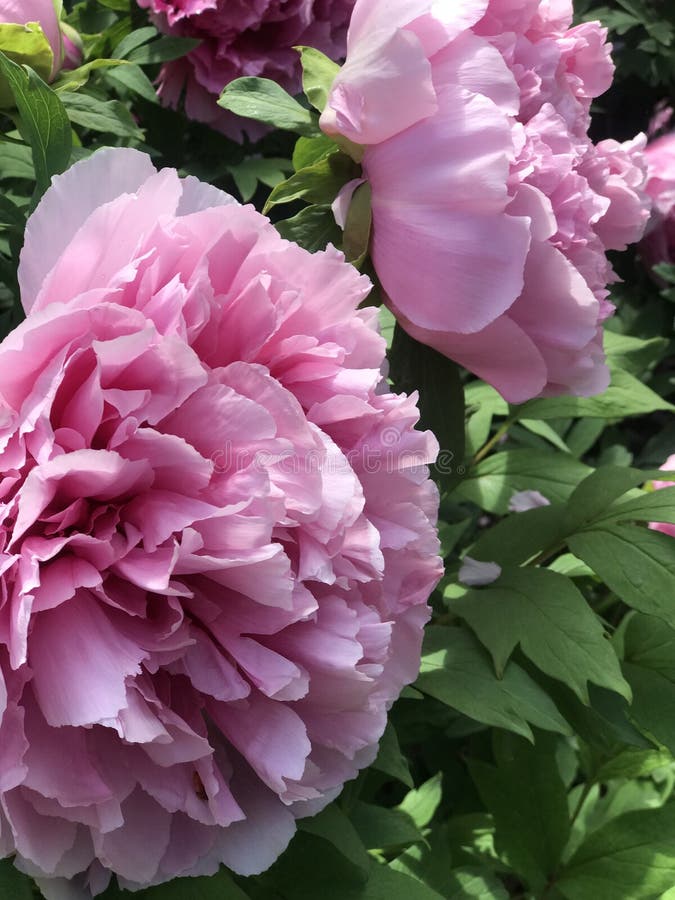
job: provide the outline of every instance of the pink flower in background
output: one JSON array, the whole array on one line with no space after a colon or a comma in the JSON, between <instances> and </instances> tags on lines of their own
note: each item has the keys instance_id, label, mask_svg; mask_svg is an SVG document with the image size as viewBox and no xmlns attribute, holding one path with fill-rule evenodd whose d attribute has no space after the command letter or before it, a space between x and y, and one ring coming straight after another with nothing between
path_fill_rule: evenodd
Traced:
<instances>
[{"instance_id":1,"label":"pink flower in background","mask_svg":"<svg viewBox=\"0 0 675 900\"><path fill-rule=\"evenodd\" d=\"M426 0L357 0L349 32L347 61L335 79L321 122L324 132L343 135L364 147L363 172L371 185L373 217L372 257L392 310L410 335L453 358L495 386L507 400L517 403L537 395L599 393L610 380L603 360L601 323L612 311L605 286L615 278L604 253L638 239L648 216L641 137L621 145L609 140L594 146L587 135L591 100L610 87L613 69L604 30L595 22L571 28L572 3L537 0L467 0L443 5Z\"/></svg>"},{"instance_id":2,"label":"pink flower in background","mask_svg":"<svg viewBox=\"0 0 675 900\"><path fill-rule=\"evenodd\" d=\"M371 286L333 248L313 255L280 238L267 219L208 185L166 169L156 173L148 156L126 148L100 151L56 178L28 223L19 276L27 318L0 346L0 445L2 453L0 651L0 857L15 853L17 865L55 890L66 880L85 897L103 891L113 871L124 887L158 883L179 875L213 873L221 862L243 875L259 872L273 863L294 832L296 818L316 812L374 758L390 704L417 672L428 597L441 573L435 529L438 495L426 468L438 449L432 435L416 431L416 398L389 394L380 370L385 352L374 308L358 308Z\"/></svg>"},{"instance_id":3,"label":"pink flower in background","mask_svg":"<svg viewBox=\"0 0 675 900\"><path fill-rule=\"evenodd\" d=\"M23 25L36 22L40 25L52 49L54 60L51 73L51 79L55 76L61 67L62 61L62 46L59 19L56 12L53 0L0 0L0 24L18 24Z\"/></svg>"},{"instance_id":4,"label":"pink flower in background","mask_svg":"<svg viewBox=\"0 0 675 900\"><path fill-rule=\"evenodd\" d=\"M640 253L649 268L659 263L675 263L675 133L669 133L648 144L645 153L648 165L648 174L647 191L653 200L653 213L640 248Z\"/></svg>"},{"instance_id":5,"label":"pink flower in background","mask_svg":"<svg viewBox=\"0 0 675 900\"><path fill-rule=\"evenodd\" d=\"M650 528L675 537L675 524L658 522L651 522ZM665 473L672 473L675 478L675 452L666 461L661 468ZM653 481L654 488L658 490L664 488L675 487L675 480L671 481Z\"/></svg>"},{"instance_id":6,"label":"pink flower in background","mask_svg":"<svg viewBox=\"0 0 675 900\"><path fill-rule=\"evenodd\" d=\"M254 141L267 130L258 123L240 118L220 108L216 102L226 84L242 75L271 78L293 94L301 90L301 70L296 45L313 46L334 59L341 59L345 52L346 33L354 0L137 0L140 6L151 11L158 27L167 33L200 39L202 43L185 57L165 65L161 71L159 94L165 105L176 108L184 93L185 111L190 118L206 123L237 140L241 140L244 132Z\"/></svg>"}]
</instances>

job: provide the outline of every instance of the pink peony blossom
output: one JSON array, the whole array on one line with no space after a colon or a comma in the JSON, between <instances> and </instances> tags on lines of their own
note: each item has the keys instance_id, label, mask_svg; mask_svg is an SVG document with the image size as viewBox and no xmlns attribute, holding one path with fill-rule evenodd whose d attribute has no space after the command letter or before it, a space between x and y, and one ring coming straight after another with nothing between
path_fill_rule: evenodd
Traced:
<instances>
[{"instance_id":1,"label":"pink peony blossom","mask_svg":"<svg viewBox=\"0 0 675 900\"><path fill-rule=\"evenodd\" d=\"M59 19L55 7L54 0L0 0L0 24L16 24L25 25L29 23L38 23L42 29L51 47L54 58L51 74L53 79L61 67L62 63L63 50Z\"/></svg>"},{"instance_id":2,"label":"pink peony blossom","mask_svg":"<svg viewBox=\"0 0 675 900\"><path fill-rule=\"evenodd\" d=\"M675 537L675 524L658 522L651 522L650 528ZM660 469L667 473L672 472L675 476L675 452L666 461ZM675 481L667 481L654 481L653 484L656 490L671 487L675 487Z\"/></svg>"},{"instance_id":3,"label":"pink peony blossom","mask_svg":"<svg viewBox=\"0 0 675 900\"><path fill-rule=\"evenodd\" d=\"M293 46L304 45L315 47L335 59L343 58L345 52L346 32L354 0L136 0L140 6L151 11L158 28L167 33L201 39L201 44L185 57L166 64L161 71L159 94L165 105L176 108L184 93L185 111L190 118L207 123L235 140L241 140L244 132L254 141L267 130L258 123L235 116L217 105L217 98L228 83L241 75L271 78L293 94L301 90L301 73L299 57Z\"/></svg>"},{"instance_id":4,"label":"pink peony blossom","mask_svg":"<svg viewBox=\"0 0 675 900\"><path fill-rule=\"evenodd\" d=\"M66 878L86 896L104 891L112 871L128 888L216 870L221 862L243 875L260 872L275 860L294 832L296 818L317 812L375 755L390 704L417 672L428 597L441 573L435 529L438 495L426 468L438 449L432 434L415 431L415 398L389 394L380 371L385 351L374 308L358 308L371 286L332 248L313 255L280 238L267 219L206 184L167 169L156 172L147 156L129 148L100 151L56 178L29 221L18 274L27 318L0 346L0 441L3 465L0 630L0 857L15 853L18 867L56 887Z\"/></svg>"},{"instance_id":5,"label":"pink peony blossom","mask_svg":"<svg viewBox=\"0 0 675 900\"><path fill-rule=\"evenodd\" d=\"M607 300L606 284L615 279L604 253L638 239L648 216L641 136L625 144L605 140L594 147L587 135L591 100L609 87L613 70L604 29L594 22L571 28L572 8L569 0L470 0L458 4L416 0L357 0L349 32L347 61L335 79L321 123L324 130L365 146L362 171L372 187L373 231L372 258L390 305L403 327L415 338L436 348L493 384L509 401L520 402L536 395L595 394L608 385L600 324L614 309Z\"/></svg>"},{"instance_id":6,"label":"pink peony blossom","mask_svg":"<svg viewBox=\"0 0 675 900\"><path fill-rule=\"evenodd\" d=\"M671 132L648 144L645 152L648 168L647 192L653 198L653 213L640 248L641 256L650 268L659 263L675 264L675 132Z\"/></svg>"}]
</instances>

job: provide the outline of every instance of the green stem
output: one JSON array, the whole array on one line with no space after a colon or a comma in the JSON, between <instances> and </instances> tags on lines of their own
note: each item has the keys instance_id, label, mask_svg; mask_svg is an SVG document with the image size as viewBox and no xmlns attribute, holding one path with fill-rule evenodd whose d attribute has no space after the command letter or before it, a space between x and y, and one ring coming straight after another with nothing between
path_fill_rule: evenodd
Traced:
<instances>
[{"instance_id":1,"label":"green stem","mask_svg":"<svg viewBox=\"0 0 675 900\"><path fill-rule=\"evenodd\" d=\"M516 421L512 419L507 419L498 429L495 433L474 456L471 465L475 465L491 452L492 449L498 444L501 439L508 431L512 424Z\"/></svg>"}]
</instances>

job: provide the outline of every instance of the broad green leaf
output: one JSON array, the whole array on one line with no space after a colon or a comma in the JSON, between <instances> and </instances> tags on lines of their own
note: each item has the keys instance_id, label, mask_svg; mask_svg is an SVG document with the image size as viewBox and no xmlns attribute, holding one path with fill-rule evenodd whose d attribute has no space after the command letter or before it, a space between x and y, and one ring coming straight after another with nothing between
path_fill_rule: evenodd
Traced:
<instances>
[{"instance_id":1,"label":"broad green leaf","mask_svg":"<svg viewBox=\"0 0 675 900\"><path fill-rule=\"evenodd\" d=\"M462 598L451 603L450 610L466 620L492 655L498 675L502 674L509 658L518 644L529 659L545 673L567 684L584 703L588 703L588 681L613 690L630 699L630 690L622 675L617 657L599 621L571 580L554 572L537 568L515 568L504 570L497 581L483 588L470 590Z\"/></svg>"},{"instance_id":2,"label":"broad green leaf","mask_svg":"<svg viewBox=\"0 0 675 900\"><path fill-rule=\"evenodd\" d=\"M276 205L302 200L308 203L332 203L343 185L355 176L354 163L346 156L337 150L313 164L300 170L274 188L270 194L263 210L264 214Z\"/></svg>"},{"instance_id":3,"label":"broad green leaf","mask_svg":"<svg viewBox=\"0 0 675 900\"><path fill-rule=\"evenodd\" d=\"M288 160L279 158L261 157L247 157L238 164L228 166L228 171L232 177L244 202L248 202L253 196L258 186L258 182L272 188L285 179L290 168Z\"/></svg>"},{"instance_id":4,"label":"broad green leaf","mask_svg":"<svg viewBox=\"0 0 675 900\"><path fill-rule=\"evenodd\" d=\"M332 83L340 67L325 55L312 47L301 46L294 48L300 52L303 74L302 79L304 92L311 104L321 113L324 109Z\"/></svg>"},{"instance_id":5,"label":"broad green leaf","mask_svg":"<svg viewBox=\"0 0 675 900\"><path fill-rule=\"evenodd\" d=\"M357 268L361 266L368 252L372 222L371 193L370 184L366 182L358 186L353 194L344 225L343 240L343 249L347 261L353 263Z\"/></svg>"},{"instance_id":6,"label":"broad green leaf","mask_svg":"<svg viewBox=\"0 0 675 900\"><path fill-rule=\"evenodd\" d=\"M611 759L606 761L597 771L594 778L595 782L601 782L619 778L630 779L648 775L657 769L670 764L673 760L672 754L665 750L646 750L626 749L619 753Z\"/></svg>"},{"instance_id":7,"label":"broad green leaf","mask_svg":"<svg viewBox=\"0 0 675 900\"><path fill-rule=\"evenodd\" d=\"M496 767L477 760L469 761L469 771L483 801L495 820L495 847L519 876L525 879L533 890L541 889L556 870L570 833L570 822L565 786L559 774L555 753L556 739L539 732L534 745L511 735L495 735Z\"/></svg>"},{"instance_id":8,"label":"broad green leaf","mask_svg":"<svg viewBox=\"0 0 675 900\"><path fill-rule=\"evenodd\" d=\"M487 653L467 629L454 627L429 626L426 633L420 675L415 685L424 692L477 721L504 728L532 740L531 725L547 730L568 734L569 727L545 692L513 661L509 663L501 679L497 678Z\"/></svg>"},{"instance_id":9,"label":"broad green leaf","mask_svg":"<svg viewBox=\"0 0 675 900\"><path fill-rule=\"evenodd\" d=\"M606 515L602 516L603 521L653 521L669 523L675 523L675 486L656 490L643 492L638 496L616 503L608 509Z\"/></svg>"},{"instance_id":10,"label":"broad green leaf","mask_svg":"<svg viewBox=\"0 0 675 900\"><path fill-rule=\"evenodd\" d=\"M569 448L555 429L545 421L536 419L520 419L519 424L535 435L545 440L563 452L568 453L570 452Z\"/></svg>"},{"instance_id":11,"label":"broad green leaf","mask_svg":"<svg viewBox=\"0 0 675 900\"><path fill-rule=\"evenodd\" d=\"M14 866L11 859L7 858L5 859L0 859L0 897L7 900L34 900L33 888L31 880L25 875L17 870Z\"/></svg>"},{"instance_id":12,"label":"broad green leaf","mask_svg":"<svg viewBox=\"0 0 675 900\"><path fill-rule=\"evenodd\" d=\"M392 313L386 306L382 305L379 310L379 314L380 330L382 335L386 341L388 350L392 344L396 321Z\"/></svg>"},{"instance_id":13,"label":"broad green leaf","mask_svg":"<svg viewBox=\"0 0 675 900\"><path fill-rule=\"evenodd\" d=\"M571 526L576 528L599 517L614 501L629 490L645 482L647 475L635 469L612 466L604 466L594 471L578 485L570 497L568 503L568 512Z\"/></svg>"},{"instance_id":14,"label":"broad green leaf","mask_svg":"<svg viewBox=\"0 0 675 900\"><path fill-rule=\"evenodd\" d=\"M59 94L66 92L73 92L78 90L87 83L92 72L100 69L121 70L138 68L122 60L97 58L73 70L62 70L57 79L50 86Z\"/></svg>"},{"instance_id":15,"label":"broad green leaf","mask_svg":"<svg viewBox=\"0 0 675 900\"><path fill-rule=\"evenodd\" d=\"M193 38L169 36L163 36L158 39L140 46L128 53L126 58L131 62L140 65L146 65L167 62L180 58L199 46L200 41Z\"/></svg>"},{"instance_id":16,"label":"broad green leaf","mask_svg":"<svg viewBox=\"0 0 675 900\"><path fill-rule=\"evenodd\" d=\"M637 614L630 619L623 635L624 651L624 672L633 690L634 696L631 713L636 722L651 733L659 741L675 753L675 632L657 617Z\"/></svg>"},{"instance_id":17,"label":"broad green leaf","mask_svg":"<svg viewBox=\"0 0 675 900\"><path fill-rule=\"evenodd\" d=\"M305 108L295 100L275 82L268 79L246 76L235 80L226 85L217 102L220 106L242 116L250 118L281 129L295 132L310 137L318 133L318 121L316 114Z\"/></svg>"},{"instance_id":18,"label":"broad green leaf","mask_svg":"<svg viewBox=\"0 0 675 900\"><path fill-rule=\"evenodd\" d=\"M442 799L442 773L437 773L418 788L410 791L396 808L411 817L417 827L421 829L428 825L433 817Z\"/></svg>"},{"instance_id":19,"label":"broad green leaf","mask_svg":"<svg viewBox=\"0 0 675 900\"><path fill-rule=\"evenodd\" d=\"M640 526L613 524L600 524L567 539L570 550L590 566L593 571L626 603L639 611L657 616L675 628L675 555L672 537Z\"/></svg>"},{"instance_id":20,"label":"broad green leaf","mask_svg":"<svg viewBox=\"0 0 675 900\"><path fill-rule=\"evenodd\" d=\"M117 88L121 87L129 90L137 94L149 102L155 104L159 103L155 87L147 76L139 66L134 64L127 64L110 69L106 74L106 79L110 82Z\"/></svg>"},{"instance_id":21,"label":"broad green leaf","mask_svg":"<svg viewBox=\"0 0 675 900\"><path fill-rule=\"evenodd\" d=\"M52 70L54 59L52 48L39 23L18 24L2 22L0 26L0 50L16 63L29 66L46 82L49 78ZM0 82L0 107L5 107L12 104L13 92L3 78Z\"/></svg>"},{"instance_id":22,"label":"broad green leaf","mask_svg":"<svg viewBox=\"0 0 675 900\"><path fill-rule=\"evenodd\" d=\"M675 411L672 405L632 375L621 369L614 369L612 373L612 382L607 391L594 397L580 398L569 396L532 400L519 408L519 415L528 419L537 418L545 419L562 418L573 418L587 416L601 418L622 419L628 416L641 415L660 410Z\"/></svg>"},{"instance_id":23,"label":"broad green leaf","mask_svg":"<svg viewBox=\"0 0 675 900\"><path fill-rule=\"evenodd\" d=\"M359 801L349 811L350 820L367 849L382 849L406 846L423 840L423 836L410 816L398 810Z\"/></svg>"},{"instance_id":24,"label":"broad green leaf","mask_svg":"<svg viewBox=\"0 0 675 900\"><path fill-rule=\"evenodd\" d=\"M370 859L365 847L352 823L338 806L331 804L317 815L300 821L299 826L302 830L328 841L351 863L360 871L367 875L370 864Z\"/></svg>"},{"instance_id":25,"label":"broad green leaf","mask_svg":"<svg viewBox=\"0 0 675 900\"><path fill-rule=\"evenodd\" d=\"M26 219L25 211L21 209L12 201L6 196L0 195L0 223L20 229L22 232L25 227Z\"/></svg>"},{"instance_id":26,"label":"broad green leaf","mask_svg":"<svg viewBox=\"0 0 675 900\"><path fill-rule=\"evenodd\" d=\"M292 158L293 167L296 172L306 167L310 166L334 152L336 148L335 142L325 134L321 133L313 137L299 137L295 145Z\"/></svg>"},{"instance_id":27,"label":"broad green leaf","mask_svg":"<svg viewBox=\"0 0 675 900\"><path fill-rule=\"evenodd\" d=\"M414 784L406 758L402 754L395 729L391 722L388 722L384 733L380 741L378 755L372 766L376 769L399 781L412 789Z\"/></svg>"},{"instance_id":28,"label":"broad green leaf","mask_svg":"<svg viewBox=\"0 0 675 900\"><path fill-rule=\"evenodd\" d=\"M61 99L71 121L87 129L111 134L123 137L142 139L143 135L139 129L126 104L118 100L103 101L82 93L68 93L61 94Z\"/></svg>"},{"instance_id":29,"label":"broad green leaf","mask_svg":"<svg viewBox=\"0 0 675 900\"><path fill-rule=\"evenodd\" d=\"M485 561L494 561L502 565L521 565L544 551L552 550L563 543L567 533L567 521L564 507L560 503L512 514L485 531L467 552L470 557Z\"/></svg>"},{"instance_id":30,"label":"broad green leaf","mask_svg":"<svg viewBox=\"0 0 675 900\"><path fill-rule=\"evenodd\" d=\"M390 864L391 868L409 875L425 883L448 900L508 900L508 895L500 881L487 867L471 866L451 869L449 865L454 864L454 856L451 850L448 827L444 824L430 831L426 836L426 843L410 846ZM451 821L456 822L458 817L453 817Z\"/></svg>"},{"instance_id":31,"label":"broad green leaf","mask_svg":"<svg viewBox=\"0 0 675 900\"><path fill-rule=\"evenodd\" d=\"M639 900L643 898L655 898L675 884L675 804L671 803L661 808L630 812L616 818L590 835L570 861L557 882L557 887L568 900Z\"/></svg>"},{"instance_id":32,"label":"broad green leaf","mask_svg":"<svg viewBox=\"0 0 675 900\"><path fill-rule=\"evenodd\" d=\"M508 893L497 877L493 874L486 870L463 868L464 869L450 870L448 878L449 882L448 891L445 895L446 900L508 900Z\"/></svg>"},{"instance_id":33,"label":"broad green leaf","mask_svg":"<svg viewBox=\"0 0 675 900\"><path fill-rule=\"evenodd\" d=\"M569 578L586 577L593 577L594 573L586 564L570 553L564 553L551 562L548 568L552 571L556 572Z\"/></svg>"},{"instance_id":34,"label":"broad green leaf","mask_svg":"<svg viewBox=\"0 0 675 900\"><path fill-rule=\"evenodd\" d=\"M60 99L42 80L34 71L16 64L0 52L0 70L6 77L12 91L20 117L20 132L30 146L36 177L36 197L41 196L48 187L53 175L63 172L69 163L72 145L71 128L66 111Z\"/></svg>"},{"instance_id":35,"label":"broad green leaf","mask_svg":"<svg viewBox=\"0 0 675 900\"><path fill-rule=\"evenodd\" d=\"M339 244L341 237L341 232L335 221L330 205L311 205L303 208L296 216L274 223L282 237L297 243L305 249L311 252L325 249L328 243Z\"/></svg>"},{"instance_id":36,"label":"broad green leaf","mask_svg":"<svg viewBox=\"0 0 675 900\"><path fill-rule=\"evenodd\" d=\"M1 143L0 148L0 179L19 179L31 181L35 179L35 168L33 164L32 155L30 147L20 144Z\"/></svg>"},{"instance_id":37,"label":"broad green leaf","mask_svg":"<svg viewBox=\"0 0 675 900\"><path fill-rule=\"evenodd\" d=\"M434 349L418 342L411 337L397 324L395 328L390 355L390 377L397 391L409 394L415 391L419 391L420 429L430 429L437 438L440 448L433 470L443 487L448 488L455 484L464 472L464 396L462 383L457 365Z\"/></svg>"},{"instance_id":38,"label":"broad green leaf","mask_svg":"<svg viewBox=\"0 0 675 900\"><path fill-rule=\"evenodd\" d=\"M578 483L591 471L588 466L569 456L546 451L527 449L516 449L492 454L470 469L467 475L456 488L457 495L466 500L470 500L488 511L502 515L507 512L509 500L515 492L525 490L539 490L549 501L565 501Z\"/></svg>"},{"instance_id":39,"label":"broad green leaf","mask_svg":"<svg viewBox=\"0 0 675 900\"><path fill-rule=\"evenodd\" d=\"M146 26L141 28L133 30L122 39L115 47L112 56L118 59L123 59L128 56L131 52L142 46L158 36L157 29L152 26Z\"/></svg>"},{"instance_id":40,"label":"broad green leaf","mask_svg":"<svg viewBox=\"0 0 675 900\"><path fill-rule=\"evenodd\" d=\"M643 339L625 334L621 334L605 330L604 339L604 347L608 361L613 367L621 368L632 374L638 375L643 372L653 363L661 359L668 347L668 338L657 337L648 339Z\"/></svg>"}]
</instances>

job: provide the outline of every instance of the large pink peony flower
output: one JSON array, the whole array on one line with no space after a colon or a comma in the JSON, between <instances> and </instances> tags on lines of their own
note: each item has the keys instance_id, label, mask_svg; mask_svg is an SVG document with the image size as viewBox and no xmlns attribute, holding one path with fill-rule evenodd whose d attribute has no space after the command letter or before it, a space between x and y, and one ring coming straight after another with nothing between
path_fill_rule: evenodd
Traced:
<instances>
[{"instance_id":1,"label":"large pink peony flower","mask_svg":"<svg viewBox=\"0 0 675 900\"><path fill-rule=\"evenodd\" d=\"M373 226L372 257L392 309L410 335L452 357L494 385L509 401L520 402L536 395L598 393L608 385L600 324L611 311L606 286L614 277L604 253L638 239L649 213L644 191L643 136L622 145L610 140L594 146L587 136L591 100L609 87L613 70L604 30L596 22L569 28L573 11L570 0L464 0L458 3L437 3L430 0L357 0L349 32L347 62L335 79L321 123L324 130L364 145L363 171L372 188Z\"/></svg>"},{"instance_id":2,"label":"large pink peony flower","mask_svg":"<svg viewBox=\"0 0 675 900\"><path fill-rule=\"evenodd\" d=\"M220 108L215 102L227 83L241 76L258 76L272 79L294 94L301 89L301 73L298 53L292 48L297 45L313 46L335 59L344 57L347 28L354 0L136 0L140 6L151 11L158 28L169 33L201 39L201 44L185 57L165 65L160 76L159 96L167 105L176 108L184 93L185 111L190 118L204 122L240 141L244 130L251 139L256 139L266 130L256 122L240 118Z\"/></svg>"},{"instance_id":3,"label":"large pink peony flower","mask_svg":"<svg viewBox=\"0 0 675 900\"><path fill-rule=\"evenodd\" d=\"M70 879L88 896L103 891L112 871L123 885L135 887L183 875L214 872L221 862L245 875L267 868L291 839L295 818L315 812L374 757L390 704L417 672L428 597L441 572L434 524L438 497L426 466L437 450L433 436L415 431L415 398L389 394L380 372L384 350L373 308L357 309L370 286L334 249L313 255L282 239L264 217L192 177L181 181L174 170L155 171L147 155L126 148L98 152L54 180L28 224L19 275L27 318L0 346L2 489L0 637L0 857L15 853L18 866L39 878Z\"/></svg>"},{"instance_id":4,"label":"large pink peony flower","mask_svg":"<svg viewBox=\"0 0 675 900\"><path fill-rule=\"evenodd\" d=\"M54 57L50 78L53 78L61 68L63 55L63 50L59 19L56 10L54 0L0 0L0 24L10 24L25 25L29 23L38 23L49 43Z\"/></svg>"},{"instance_id":5,"label":"large pink peony flower","mask_svg":"<svg viewBox=\"0 0 675 900\"><path fill-rule=\"evenodd\" d=\"M651 522L650 528L675 537L675 524L658 522ZM675 453L673 453L660 468L666 473L672 473L675 477ZM654 488L658 490L664 488L675 487L675 481L653 481Z\"/></svg>"},{"instance_id":6,"label":"large pink peony flower","mask_svg":"<svg viewBox=\"0 0 675 900\"><path fill-rule=\"evenodd\" d=\"M669 133L648 144L645 153L648 165L647 193L653 198L653 212L643 240L640 246L640 253L644 260L650 267L658 263L666 263L675 264L675 133Z\"/></svg>"}]
</instances>

